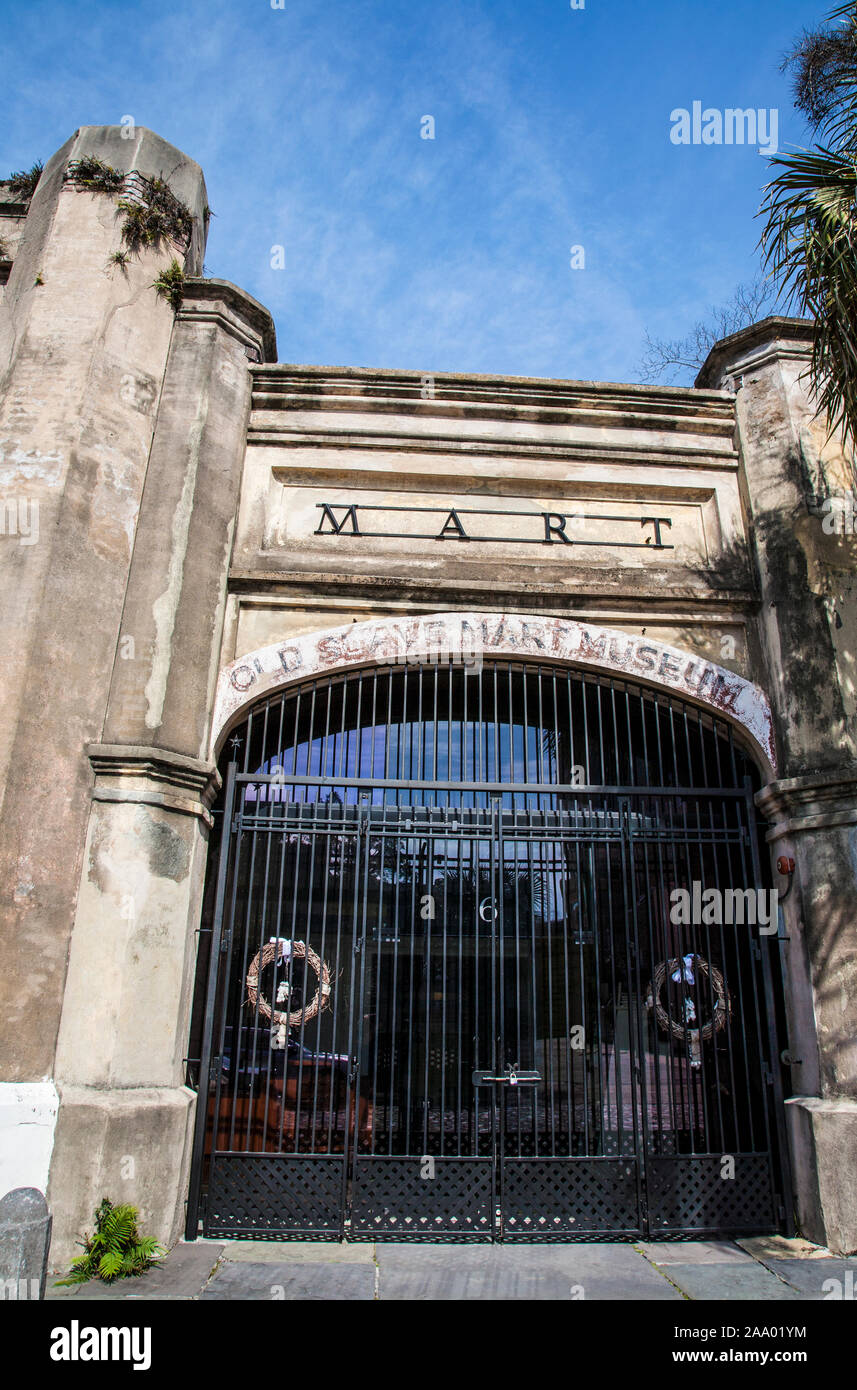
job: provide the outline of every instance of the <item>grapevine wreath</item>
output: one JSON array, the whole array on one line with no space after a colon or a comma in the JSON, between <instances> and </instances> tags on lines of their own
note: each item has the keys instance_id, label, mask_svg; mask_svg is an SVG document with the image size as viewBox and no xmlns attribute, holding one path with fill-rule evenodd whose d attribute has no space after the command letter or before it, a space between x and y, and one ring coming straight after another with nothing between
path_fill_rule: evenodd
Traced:
<instances>
[{"instance_id":1,"label":"grapevine wreath","mask_svg":"<svg viewBox=\"0 0 857 1390\"><path fill-rule=\"evenodd\" d=\"M654 969L646 1003L649 1008L654 1008L655 1017L660 1027L679 1041L688 1041L692 1067L700 1066L700 1044L724 1028L731 1013L731 1003L722 974L698 954L662 962ZM714 1005L711 1017L701 1028L689 1028L687 1023L695 1018L692 1001L690 1005L691 1013L680 1019L673 1018L663 1006L660 996L668 975L681 981L693 983L692 971L694 966L707 977L714 996Z\"/></svg>"},{"instance_id":2,"label":"grapevine wreath","mask_svg":"<svg viewBox=\"0 0 857 1390\"><path fill-rule=\"evenodd\" d=\"M304 942L276 938L265 944L252 960L246 978L247 999L250 1006L257 1007L261 1017L271 1020L272 1033L276 1034L275 1046L285 1047L287 1028L308 1022L329 1005L331 992L330 972L326 963ZM317 978L318 986L312 999L301 1007L289 1012L277 1011L260 991L259 982L262 971L273 963L290 959L304 959ZM284 980L278 990L277 1003L288 997L289 985Z\"/></svg>"}]
</instances>

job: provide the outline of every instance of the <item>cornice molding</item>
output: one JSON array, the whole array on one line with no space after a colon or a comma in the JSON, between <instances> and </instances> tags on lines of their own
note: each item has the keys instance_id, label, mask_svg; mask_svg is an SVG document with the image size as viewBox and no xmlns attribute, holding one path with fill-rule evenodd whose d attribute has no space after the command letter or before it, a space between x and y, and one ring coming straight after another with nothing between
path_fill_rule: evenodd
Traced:
<instances>
[{"instance_id":1,"label":"cornice molding","mask_svg":"<svg viewBox=\"0 0 857 1390\"><path fill-rule=\"evenodd\" d=\"M815 334L814 320L774 315L770 316L715 343L696 378L696 387L702 389L716 389L714 385L726 376L739 375L777 358L788 357L809 357Z\"/></svg>"},{"instance_id":2,"label":"cornice molding","mask_svg":"<svg viewBox=\"0 0 857 1390\"><path fill-rule=\"evenodd\" d=\"M189 320L215 317L223 327L248 345L255 345L251 336L246 334L246 325L250 328L261 347L266 363L276 362L277 347L275 329L271 314L261 303L231 282L219 279L188 278L184 283L182 304L177 315L178 320ZM220 302L236 317L234 323L214 307Z\"/></svg>"},{"instance_id":3,"label":"cornice molding","mask_svg":"<svg viewBox=\"0 0 857 1390\"><path fill-rule=\"evenodd\" d=\"M715 449L702 443L698 450L684 446L614 443L564 440L524 439L508 436L481 437L464 434L448 435L345 429L306 430L293 426L272 427L266 423L265 428L251 423L247 436L248 446L271 446L279 448L354 450L370 452L458 455L477 458L536 459L644 467L660 465L684 469L737 471L739 455L732 446Z\"/></svg>"}]
</instances>

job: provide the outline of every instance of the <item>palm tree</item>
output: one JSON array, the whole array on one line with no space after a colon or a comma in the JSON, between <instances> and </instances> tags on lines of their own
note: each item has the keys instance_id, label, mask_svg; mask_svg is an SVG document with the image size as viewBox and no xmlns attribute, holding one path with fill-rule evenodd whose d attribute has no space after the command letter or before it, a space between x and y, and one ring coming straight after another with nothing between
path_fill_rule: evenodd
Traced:
<instances>
[{"instance_id":1,"label":"palm tree","mask_svg":"<svg viewBox=\"0 0 857 1390\"><path fill-rule=\"evenodd\" d=\"M857 0L833 10L826 21L838 27L805 34L783 66L796 68L796 104L807 115L819 141L813 148L779 156L771 161L783 170L767 186L761 212L767 219L761 240L766 267L780 288L786 308L814 317L817 326L809 374L821 411L826 414L831 434L839 427L852 447L857 441ZM857 472L851 473L857 489Z\"/></svg>"}]
</instances>

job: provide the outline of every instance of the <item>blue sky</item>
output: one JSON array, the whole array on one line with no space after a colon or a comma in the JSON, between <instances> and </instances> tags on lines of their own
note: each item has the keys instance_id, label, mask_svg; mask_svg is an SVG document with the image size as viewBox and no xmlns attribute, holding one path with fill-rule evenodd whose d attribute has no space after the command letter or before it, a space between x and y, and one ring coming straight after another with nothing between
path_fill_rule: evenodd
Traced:
<instances>
[{"instance_id":1,"label":"blue sky","mask_svg":"<svg viewBox=\"0 0 857 1390\"><path fill-rule=\"evenodd\" d=\"M645 335L676 338L757 272L758 206L769 163L748 146L676 146L669 141L671 110L690 106L779 108L780 149L808 142L779 61L803 27L817 25L834 0L586 0L582 11L563 0L286 0L279 10L268 0L64 0L0 1L0 175L48 157L81 124L118 124L128 114L201 162L215 213L206 258L207 273L232 280L260 299L275 316L280 361L624 381L636 380ZM585 248L585 270L570 269L572 245ZM419 138L424 115L435 117L435 140ZM270 267L275 244L285 247L284 269Z\"/></svg>"}]
</instances>

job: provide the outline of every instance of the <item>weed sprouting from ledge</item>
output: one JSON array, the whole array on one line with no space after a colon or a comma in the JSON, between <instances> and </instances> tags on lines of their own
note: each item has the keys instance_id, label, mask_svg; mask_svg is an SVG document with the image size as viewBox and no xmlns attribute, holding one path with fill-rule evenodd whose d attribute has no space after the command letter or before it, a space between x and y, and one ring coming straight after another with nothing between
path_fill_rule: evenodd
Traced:
<instances>
[{"instance_id":1,"label":"weed sprouting from ledge","mask_svg":"<svg viewBox=\"0 0 857 1390\"><path fill-rule=\"evenodd\" d=\"M152 285L158 295L169 302L174 311L177 311L181 304L184 291L184 274L179 262L174 258L167 269L162 270Z\"/></svg>"}]
</instances>

